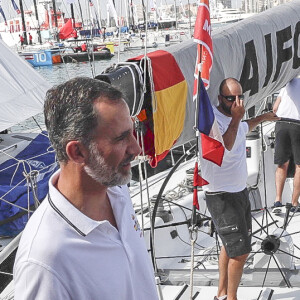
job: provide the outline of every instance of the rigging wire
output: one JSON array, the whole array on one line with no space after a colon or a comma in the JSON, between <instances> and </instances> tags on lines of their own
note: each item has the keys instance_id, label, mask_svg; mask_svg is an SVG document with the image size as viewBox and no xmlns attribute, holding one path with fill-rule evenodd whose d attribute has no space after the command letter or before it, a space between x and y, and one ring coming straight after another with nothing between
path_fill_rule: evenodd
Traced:
<instances>
[{"instance_id":1,"label":"rigging wire","mask_svg":"<svg viewBox=\"0 0 300 300\"><path fill-rule=\"evenodd\" d=\"M87 48L87 52L89 61L90 69L91 67L92 78L95 78L95 62L93 40L93 21L91 15L91 7L92 6L88 5L88 14L90 22L90 28L91 38L89 42L88 43L88 39L86 39ZM91 58L92 56L92 60Z\"/></svg>"},{"instance_id":2,"label":"rigging wire","mask_svg":"<svg viewBox=\"0 0 300 300\"><path fill-rule=\"evenodd\" d=\"M185 153L187 154L182 155L171 170L165 179L160 189L152 212L151 223L152 228L156 227L155 226L155 220L158 207L159 203L161 200L163 192L168 182L173 174L181 163L186 157L187 156L191 154L194 149L195 149L196 145L194 145ZM157 269L157 266L155 258L154 247L155 238L154 237L154 230L151 235L151 239L152 241L150 249L152 261L155 268Z\"/></svg>"},{"instance_id":3,"label":"rigging wire","mask_svg":"<svg viewBox=\"0 0 300 300\"><path fill-rule=\"evenodd\" d=\"M144 237L144 227L145 229L144 222L144 215L143 211L144 211L143 205L143 201L142 184L142 165L142 161L143 160L139 159L139 163L138 167L139 173L139 179L140 197L141 212L142 226L142 233ZM137 134L137 139L142 145L142 141L143 137L142 134L140 130L136 130ZM136 126L138 126L138 124L139 123L135 122Z\"/></svg>"}]
</instances>

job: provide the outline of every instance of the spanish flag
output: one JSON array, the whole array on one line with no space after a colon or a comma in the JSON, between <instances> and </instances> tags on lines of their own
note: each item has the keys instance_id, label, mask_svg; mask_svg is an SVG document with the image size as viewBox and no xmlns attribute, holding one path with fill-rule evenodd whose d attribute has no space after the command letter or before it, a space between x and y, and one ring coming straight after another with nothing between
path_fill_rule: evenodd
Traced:
<instances>
[{"instance_id":1,"label":"spanish flag","mask_svg":"<svg viewBox=\"0 0 300 300\"><path fill-rule=\"evenodd\" d=\"M153 140L155 152L150 155L153 161L150 161L151 166L155 167L158 161L164 158L182 132L184 125L186 110L186 106L188 90L188 85L173 55L167 51L161 50L156 51L148 54L148 57L151 61L152 77L154 88L154 95L152 95L153 127L154 141ZM143 57L141 56L134 59L135 60L139 60Z\"/></svg>"}]
</instances>

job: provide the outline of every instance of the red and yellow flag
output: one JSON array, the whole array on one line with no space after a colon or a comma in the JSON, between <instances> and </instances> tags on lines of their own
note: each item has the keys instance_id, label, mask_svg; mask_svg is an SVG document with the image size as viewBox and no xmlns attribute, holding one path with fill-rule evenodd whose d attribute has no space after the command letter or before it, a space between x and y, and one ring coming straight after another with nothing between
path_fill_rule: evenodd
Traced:
<instances>
[{"instance_id":1,"label":"red and yellow flag","mask_svg":"<svg viewBox=\"0 0 300 300\"><path fill-rule=\"evenodd\" d=\"M187 83L173 55L165 50L159 50L148 54L148 56L151 60L154 89L154 97L152 97L153 121L153 142L154 150L152 154L152 160L151 164L154 168L158 161L165 157L182 132L184 125L188 88ZM141 56L134 59L135 60L139 60L143 57ZM150 137L148 135L148 143ZM150 145L147 146L151 149Z\"/></svg>"}]
</instances>

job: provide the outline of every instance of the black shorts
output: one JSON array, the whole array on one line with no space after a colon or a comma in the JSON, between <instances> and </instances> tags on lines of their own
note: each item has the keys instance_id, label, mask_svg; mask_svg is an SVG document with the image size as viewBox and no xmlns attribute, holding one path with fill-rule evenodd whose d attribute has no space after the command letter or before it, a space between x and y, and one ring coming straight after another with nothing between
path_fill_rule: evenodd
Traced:
<instances>
[{"instance_id":1,"label":"black shorts","mask_svg":"<svg viewBox=\"0 0 300 300\"><path fill-rule=\"evenodd\" d=\"M281 165L289 161L292 156L296 165L300 165L300 125L286 122L277 122L275 126L275 150L274 163L280 165Z\"/></svg>"},{"instance_id":2,"label":"black shorts","mask_svg":"<svg viewBox=\"0 0 300 300\"><path fill-rule=\"evenodd\" d=\"M238 256L250 253L251 249L251 232L252 228L251 215L251 207L247 187L243 191L235 193L221 192L212 193L206 192L206 201L208 209L211 215L217 231L226 250L227 255L232 258Z\"/></svg>"}]
</instances>

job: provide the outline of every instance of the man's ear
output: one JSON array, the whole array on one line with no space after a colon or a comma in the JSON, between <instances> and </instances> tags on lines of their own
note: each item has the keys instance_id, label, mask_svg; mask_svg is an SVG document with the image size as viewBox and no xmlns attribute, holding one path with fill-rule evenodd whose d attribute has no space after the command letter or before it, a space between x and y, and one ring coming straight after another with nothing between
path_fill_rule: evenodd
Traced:
<instances>
[{"instance_id":1,"label":"man's ear","mask_svg":"<svg viewBox=\"0 0 300 300\"><path fill-rule=\"evenodd\" d=\"M222 96L220 95L218 95L218 99L219 103L220 104L222 100Z\"/></svg>"},{"instance_id":2,"label":"man's ear","mask_svg":"<svg viewBox=\"0 0 300 300\"><path fill-rule=\"evenodd\" d=\"M66 146L66 152L70 160L74 162L79 164L86 163L86 162L88 158L88 153L87 149L81 142L77 141L69 141Z\"/></svg>"}]
</instances>

